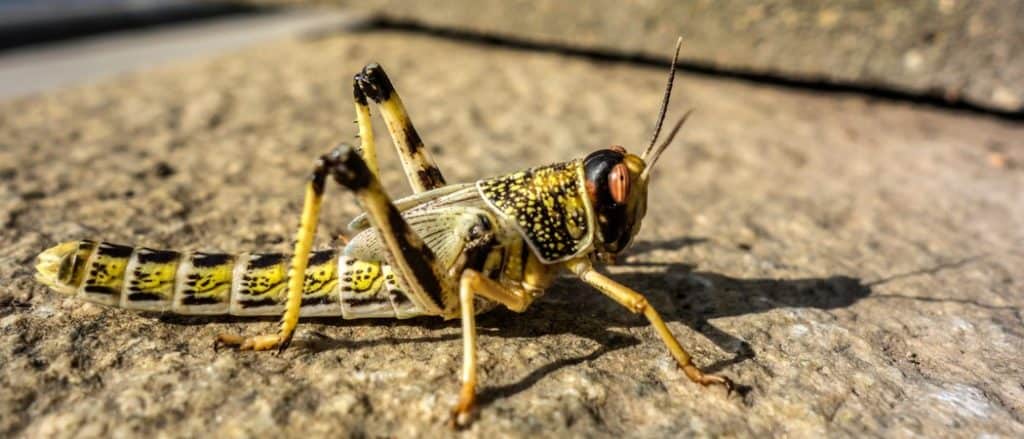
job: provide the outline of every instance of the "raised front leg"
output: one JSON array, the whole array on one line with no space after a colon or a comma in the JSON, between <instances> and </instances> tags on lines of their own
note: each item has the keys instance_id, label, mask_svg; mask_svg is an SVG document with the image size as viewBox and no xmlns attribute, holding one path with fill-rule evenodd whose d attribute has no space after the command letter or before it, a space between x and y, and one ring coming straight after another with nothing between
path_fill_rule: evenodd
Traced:
<instances>
[{"instance_id":1,"label":"raised front leg","mask_svg":"<svg viewBox=\"0 0 1024 439\"><path fill-rule=\"evenodd\" d=\"M366 65L354 78L354 97L364 158L375 175L379 176L367 97L378 104L387 128L392 138L402 163L404 171L415 194L446 186L444 176L434 162L413 125L399 96L382 68L376 62Z\"/></svg>"},{"instance_id":2,"label":"raised front leg","mask_svg":"<svg viewBox=\"0 0 1024 439\"><path fill-rule=\"evenodd\" d=\"M639 293L614 281L595 270L589 261L581 258L567 263L568 268L582 280L597 289L634 313L641 313L646 317L686 375L692 381L703 385L718 384L724 386L728 392L732 390L733 384L728 378L704 373L692 363L691 357L678 342L653 306L651 306L645 297Z\"/></svg>"}]
</instances>

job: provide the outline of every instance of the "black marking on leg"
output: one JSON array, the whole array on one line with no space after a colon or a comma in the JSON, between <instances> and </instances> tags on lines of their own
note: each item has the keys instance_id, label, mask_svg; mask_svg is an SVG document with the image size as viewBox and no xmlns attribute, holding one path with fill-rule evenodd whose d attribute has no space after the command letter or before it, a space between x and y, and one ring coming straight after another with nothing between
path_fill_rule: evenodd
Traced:
<instances>
[{"instance_id":1,"label":"black marking on leg","mask_svg":"<svg viewBox=\"0 0 1024 439\"><path fill-rule=\"evenodd\" d=\"M408 237L415 235L393 204L388 202L386 216L387 223L394 234L401 255L395 255L395 257L403 257L413 273L413 278L409 282L417 282L437 307L444 307L442 298L440 282L432 268L435 258L433 252L426 246L413 246ZM355 192L364 190L376 181L374 177L359 154L350 146L343 146L324 157L325 162L333 176L338 183Z\"/></svg>"},{"instance_id":2,"label":"black marking on leg","mask_svg":"<svg viewBox=\"0 0 1024 439\"><path fill-rule=\"evenodd\" d=\"M364 106L368 105L367 97L361 88L360 83L360 74L358 74L354 77L353 84L353 93L354 101L358 104Z\"/></svg>"},{"instance_id":3,"label":"black marking on leg","mask_svg":"<svg viewBox=\"0 0 1024 439\"><path fill-rule=\"evenodd\" d=\"M410 120L406 118L403 128L403 134L407 141L410 154L415 154L424 147L422 140Z\"/></svg>"},{"instance_id":4,"label":"black marking on leg","mask_svg":"<svg viewBox=\"0 0 1024 439\"><path fill-rule=\"evenodd\" d=\"M425 169L422 169L417 172L419 180L424 187L429 188L438 188L446 185L445 179L438 168L434 166L430 166Z\"/></svg>"},{"instance_id":5,"label":"black marking on leg","mask_svg":"<svg viewBox=\"0 0 1024 439\"><path fill-rule=\"evenodd\" d=\"M376 63L370 63L364 67L362 71L355 76L355 80L366 96L374 100L378 104L390 98L394 90L391 82L381 66Z\"/></svg>"},{"instance_id":6,"label":"black marking on leg","mask_svg":"<svg viewBox=\"0 0 1024 439\"><path fill-rule=\"evenodd\" d=\"M319 159L317 163L316 167L310 178L310 183L316 196L321 196L324 192L327 173L323 159Z\"/></svg>"},{"instance_id":7,"label":"black marking on leg","mask_svg":"<svg viewBox=\"0 0 1024 439\"><path fill-rule=\"evenodd\" d=\"M284 339L280 341L277 352L278 355L282 354L290 345L295 332L291 332L286 335Z\"/></svg>"},{"instance_id":8,"label":"black marking on leg","mask_svg":"<svg viewBox=\"0 0 1024 439\"><path fill-rule=\"evenodd\" d=\"M409 239L414 233L394 205L388 204L387 219L391 227L400 250L413 273L414 279L408 281L417 282L436 305L443 308L445 304L442 298L440 282L433 270L432 266L436 258L430 248L425 246L413 246Z\"/></svg>"},{"instance_id":9,"label":"black marking on leg","mask_svg":"<svg viewBox=\"0 0 1024 439\"><path fill-rule=\"evenodd\" d=\"M335 180L340 184L353 191L358 191L364 189L370 185L373 180L373 175L369 170L365 162L355 149L349 145L342 145L323 157L324 164Z\"/></svg>"}]
</instances>

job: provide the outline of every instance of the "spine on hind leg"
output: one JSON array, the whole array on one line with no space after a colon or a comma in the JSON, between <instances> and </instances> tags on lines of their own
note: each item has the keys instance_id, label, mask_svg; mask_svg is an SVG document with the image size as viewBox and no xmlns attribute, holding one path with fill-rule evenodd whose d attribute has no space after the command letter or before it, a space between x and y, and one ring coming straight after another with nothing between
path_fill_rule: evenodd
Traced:
<instances>
[{"instance_id":1,"label":"spine on hind leg","mask_svg":"<svg viewBox=\"0 0 1024 439\"><path fill-rule=\"evenodd\" d=\"M290 256L277 253L256 253L236 255L200 252L180 252L132 247L84 240L59 244L41 253L36 267L38 280L56 290L88 301L129 309L191 315L208 315L229 314L243 316L279 315L283 310ZM337 250L313 251L306 271L301 316L342 316L337 271Z\"/></svg>"}]
</instances>

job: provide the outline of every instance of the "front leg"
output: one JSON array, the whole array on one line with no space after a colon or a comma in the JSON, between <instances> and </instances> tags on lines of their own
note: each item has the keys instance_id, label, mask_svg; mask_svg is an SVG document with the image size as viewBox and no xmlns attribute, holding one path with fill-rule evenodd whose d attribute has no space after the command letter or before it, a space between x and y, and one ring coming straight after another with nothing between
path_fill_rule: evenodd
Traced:
<instances>
[{"instance_id":1,"label":"front leg","mask_svg":"<svg viewBox=\"0 0 1024 439\"><path fill-rule=\"evenodd\" d=\"M641 313L646 317L686 375L691 381L704 385L716 384L724 386L728 392L734 387L732 382L728 378L703 372L693 364L691 357L678 342L653 306L651 306L645 297L639 293L620 284L598 272L594 269L590 262L584 259L578 259L567 262L568 268L582 280L597 289L634 313Z\"/></svg>"}]
</instances>

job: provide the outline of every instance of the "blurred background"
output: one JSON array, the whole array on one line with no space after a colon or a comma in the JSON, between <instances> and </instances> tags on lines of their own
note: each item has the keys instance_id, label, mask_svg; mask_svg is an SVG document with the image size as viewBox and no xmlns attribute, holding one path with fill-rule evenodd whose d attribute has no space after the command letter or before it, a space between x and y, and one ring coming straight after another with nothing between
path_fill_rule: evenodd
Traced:
<instances>
[{"instance_id":1,"label":"blurred background","mask_svg":"<svg viewBox=\"0 0 1024 439\"><path fill-rule=\"evenodd\" d=\"M858 91L1019 116L1024 108L1024 0L910 0L903 2L852 0L806 2L791 0L746 1L742 0L656 0L629 2L601 0L581 4L549 0L490 1L446 0L423 2L400 0L256 0L245 2L178 0L0 0L0 75L4 95L22 94L59 84L177 57L193 56L289 35L351 27L399 28L541 49L578 52L596 56L662 63L667 59L665 43L681 32L686 38L682 56L685 69L803 86ZM55 76L51 65L24 68L42 59L20 57L91 39L99 35L131 36L135 41L105 41L108 45L79 46L72 51L78 61ZM113 51L142 50L141 54L109 59ZM90 65L88 54L105 57L98 66Z\"/></svg>"}]
</instances>

